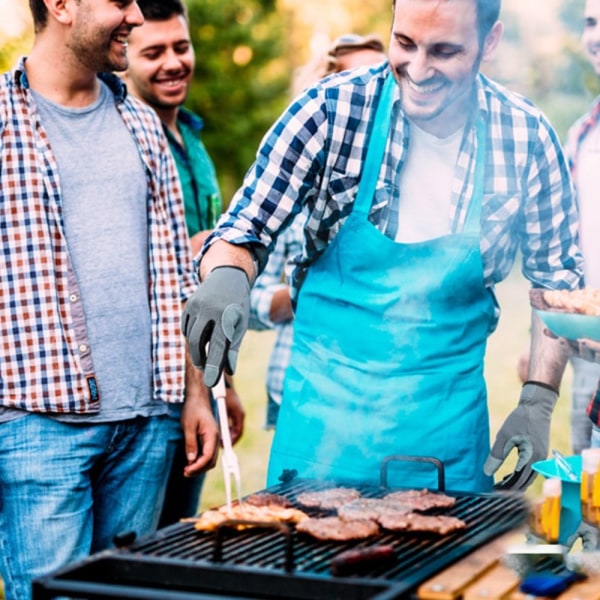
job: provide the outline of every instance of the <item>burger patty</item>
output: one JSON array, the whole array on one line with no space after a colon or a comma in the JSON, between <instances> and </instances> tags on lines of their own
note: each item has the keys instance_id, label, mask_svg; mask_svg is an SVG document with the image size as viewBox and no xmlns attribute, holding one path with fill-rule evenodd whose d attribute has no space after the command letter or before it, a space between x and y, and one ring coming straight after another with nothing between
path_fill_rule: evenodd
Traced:
<instances>
[{"instance_id":1,"label":"burger patty","mask_svg":"<svg viewBox=\"0 0 600 600\"><path fill-rule=\"evenodd\" d=\"M279 506L285 508L292 508L293 506L292 502L284 496L277 494L265 492L260 492L246 497L243 501L244 504L248 504L254 506Z\"/></svg>"},{"instance_id":2,"label":"burger patty","mask_svg":"<svg viewBox=\"0 0 600 600\"><path fill-rule=\"evenodd\" d=\"M412 511L412 509L395 501L378 498L358 498L348 503L342 505L338 510L338 516L343 519L351 520L358 519L370 519L375 521L379 521L380 516L385 514L392 517L397 514L401 515Z\"/></svg>"},{"instance_id":3,"label":"burger patty","mask_svg":"<svg viewBox=\"0 0 600 600\"><path fill-rule=\"evenodd\" d=\"M440 493L432 492L426 489L416 490L399 491L393 492L385 496L384 499L393 501L409 507L414 510L420 511L424 511L435 508L448 508L453 506L456 502L456 498Z\"/></svg>"},{"instance_id":4,"label":"burger patty","mask_svg":"<svg viewBox=\"0 0 600 600\"><path fill-rule=\"evenodd\" d=\"M344 504L361 496L360 492L354 488L344 487L337 487L323 490L300 493L295 499L298 503L306 507L326 509L327 510L337 509Z\"/></svg>"},{"instance_id":5,"label":"burger patty","mask_svg":"<svg viewBox=\"0 0 600 600\"><path fill-rule=\"evenodd\" d=\"M295 525L298 532L306 533L320 540L347 541L361 539L377 535L379 532L379 526L374 520L364 519L347 520L336 516L330 517L304 519Z\"/></svg>"},{"instance_id":6,"label":"burger patty","mask_svg":"<svg viewBox=\"0 0 600 600\"><path fill-rule=\"evenodd\" d=\"M381 515L378 520L383 528L394 531L411 531L432 532L444 535L454 531L466 528L466 523L460 519L455 517L438 515L424 515L416 513L405 513L407 514L385 515Z\"/></svg>"}]
</instances>

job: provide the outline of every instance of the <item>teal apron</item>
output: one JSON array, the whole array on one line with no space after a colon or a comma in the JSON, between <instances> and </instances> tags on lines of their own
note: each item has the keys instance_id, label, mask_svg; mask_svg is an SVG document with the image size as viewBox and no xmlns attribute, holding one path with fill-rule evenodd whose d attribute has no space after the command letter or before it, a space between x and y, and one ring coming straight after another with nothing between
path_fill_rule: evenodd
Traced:
<instances>
[{"instance_id":1,"label":"teal apron","mask_svg":"<svg viewBox=\"0 0 600 600\"><path fill-rule=\"evenodd\" d=\"M416 243L398 243L384 235L368 220L391 120L394 80L389 76L383 91L353 211L326 251L310 268L298 296L292 353L284 384L283 400L271 449L267 485L274 485L285 470L296 470L299 477L350 483L379 484L381 460L388 455L434 456L445 464L446 488L461 491L490 491L493 481L483 473L483 464L489 452L489 422L483 368L487 337L496 325L494 295L485 287L480 249L480 218L483 193L485 150L485 125L478 124L474 191L463 232ZM425 465L393 462L388 473L388 485L405 487L436 486L436 472Z\"/></svg>"}]
</instances>

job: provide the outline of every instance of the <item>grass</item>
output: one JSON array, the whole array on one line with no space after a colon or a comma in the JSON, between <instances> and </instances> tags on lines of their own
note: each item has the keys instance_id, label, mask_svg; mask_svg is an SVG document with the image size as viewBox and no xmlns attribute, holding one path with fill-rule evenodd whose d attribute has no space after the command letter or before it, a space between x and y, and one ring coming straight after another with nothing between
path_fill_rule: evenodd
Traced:
<instances>
[{"instance_id":1,"label":"grass","mask_svg":"<svg viewBox=\"0 0 600 600\"><path fill-rule=\"evenodd\" d=\"M493 437L509 412L517 403L521 386L516 370L517 358L528 343L530 318L528 293L529 285L516 268L508 279L498 286L497 291L502 312L498 328L490 338L486 358L486 377L488 384L491 432ZM265 384L266 365L274 339L273 332L250 332L246 336L242 345L236 376L236 384L246 411L246 423L244 436L236 446L242 476L243 494L264 489L269 450L273 434L263 429L266 399ZM553 418L551 434L551 447L570 455L569 407L570 403L570 371L567 370ZM207 475L200 507L201 511L224 503L225 497L221 469L220 464ZM539 492L540 478L532 487L530 494ZM508 473L508 466L501 471L500 475Z\"/></svg>"}]
</instances>

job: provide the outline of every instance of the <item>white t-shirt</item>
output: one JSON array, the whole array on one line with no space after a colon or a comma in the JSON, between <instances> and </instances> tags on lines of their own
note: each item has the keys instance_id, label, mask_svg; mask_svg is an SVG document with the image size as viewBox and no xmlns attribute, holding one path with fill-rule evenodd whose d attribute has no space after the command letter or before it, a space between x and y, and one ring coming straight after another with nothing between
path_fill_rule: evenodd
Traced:
<instances>
[{"instance_id":1,"label":"white t-shirt","mask_svg":"<svg viewBox=\"0 0 600 600\"><path fill-rule=\"evenodd\" d=\"M463 127L446 138L439 138L426 132L410 121L410 138L406 161L401 171L399 185L400 192L399 213L399 224L396 240L405 243L418 242L450 234L451 220L451 187L457 158L463 133Z\"/></svg>"}]
</instances>

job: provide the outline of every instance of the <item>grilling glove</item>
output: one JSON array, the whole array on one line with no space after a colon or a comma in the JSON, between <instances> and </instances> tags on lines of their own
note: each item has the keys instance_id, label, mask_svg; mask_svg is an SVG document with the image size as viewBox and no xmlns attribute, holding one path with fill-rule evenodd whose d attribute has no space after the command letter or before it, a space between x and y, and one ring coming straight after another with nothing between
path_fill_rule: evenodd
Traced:
<instances>
[{"instance_id":1,"label":"grilling glove","mask_svg":"<svg viewBox=\"0 0 600 600\"><path fill-rule=\"evenodd\" d=\"M536 473L530 468L533 463L547 458L549 447L550 426L551 416L559 394L549 387L535 382L526 382L522 389L518 405L510 414L500 429L490 453L484 465L484 472L488 475L493 475L508 456L513 448L518 448L518 460L514 472L506 477L494 487L505 489L525 490L535 479Z\"/></svg>"},{"instance_id":2,"label":"grilling glove","mask_svg":"<svg viewBox=\"0 0 600 600\"><path fill-rule=\"evenodd\" d=\"M181 328L188 341L190 356L194 365L204 372L204 384L209 387L215 386L224 367L229 374L234 374L241 341L248 327L250 286L247 274L240 267L222 266L212 270L187 302L182 315ZM205 350L208 343L208 352Z\"/></svg>"}]
</instances>

